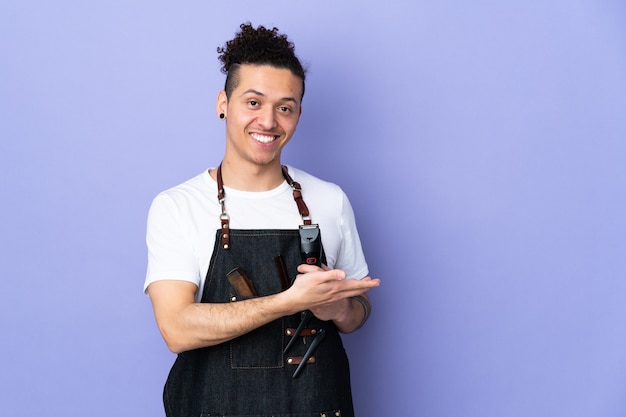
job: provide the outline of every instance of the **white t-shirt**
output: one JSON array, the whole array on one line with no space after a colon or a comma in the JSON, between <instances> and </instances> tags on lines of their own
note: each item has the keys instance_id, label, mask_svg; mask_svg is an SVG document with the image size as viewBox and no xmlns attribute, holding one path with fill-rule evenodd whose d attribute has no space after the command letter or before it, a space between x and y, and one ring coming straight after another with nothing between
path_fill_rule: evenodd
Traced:
<instances>
[{"instance_id":1,"label":"white t-shirt","mask_svg":"<svg viewBox=\"0 0 626 417\"><path fill-rule=\"evenodd\" d=\"M220 227L221 207L217 198L217 184L207 171L179 185L161 193L154 199L149 211L147 227L148 267L143 291L155 280L179 280L191 282L199 287L195 297L199 302L214 246L216 232ZM290 176L302 186L302 196L309 210L312 222L320 227L325 256L329 267L345 270L348 278L360 279L368 275L368 268L363 253L355 222L353 210L346 195L339 186L319 179L303 171L288 166ZM285 180L278 188L263 192L247 192L224 187L226 212L230 215L230 229L297 229L302 222L291 188Z\"/></svg>"}]
</instances>

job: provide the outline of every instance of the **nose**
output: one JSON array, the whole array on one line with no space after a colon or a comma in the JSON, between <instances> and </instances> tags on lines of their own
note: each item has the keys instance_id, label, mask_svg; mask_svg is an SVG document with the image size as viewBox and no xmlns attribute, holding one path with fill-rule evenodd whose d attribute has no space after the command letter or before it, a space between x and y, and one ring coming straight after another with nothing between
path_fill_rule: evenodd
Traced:
<instances>
[{"instance_id":1,"label":"nose","mask_svg":"<svg viewBox=\"0 0 626 417\"><path fill-rule=\"evenodd\" d=\"M276 126L276 120L274 110L273 108L264 108L258 113L257 121L261 128L268 131L274 129Z\"/></svg>"}]
</instances>

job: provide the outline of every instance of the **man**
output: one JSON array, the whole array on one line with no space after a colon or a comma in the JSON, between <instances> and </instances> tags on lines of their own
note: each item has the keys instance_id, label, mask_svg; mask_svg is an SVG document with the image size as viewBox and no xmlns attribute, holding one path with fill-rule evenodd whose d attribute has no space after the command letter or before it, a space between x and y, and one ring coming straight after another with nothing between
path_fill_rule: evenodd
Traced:
<instances>
[{"instance_id":1,"label":"man","mask_svg":"<svg viewBox=\"0 0 626 417\"><path fill-rule=\"evenodd\" d=\"M296 130L300 115L306 75L290 41L277 30L243 24L235 38L218 50L226 78L225 89L218 94L215 113L225 122L226 148L221 165L158 195L149 209L147 239L149 259L145 288L153 304L157 324L170 350L178 354L163 391L166 416L340 416L353 416L348 363L339 334L355 331L369 316L370 304L366 292L380 283L369 277L351 207L342 189L292 167L281 166L281 152ZM316 244L321 234L321 246Z\"/></svg>"}]
</instances>

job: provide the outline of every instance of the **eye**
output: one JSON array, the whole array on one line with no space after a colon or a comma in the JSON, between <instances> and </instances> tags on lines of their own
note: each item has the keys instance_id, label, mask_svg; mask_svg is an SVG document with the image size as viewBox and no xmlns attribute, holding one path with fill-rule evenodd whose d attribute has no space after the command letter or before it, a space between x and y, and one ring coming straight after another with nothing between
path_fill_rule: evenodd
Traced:
<instances>
[{"instance_id":1,"label":"eye","mask_svg":"<svg viewBox=\"0 0 626 417\"><path fill-rule=\"evenodd\" d=\"M259 102L255 100L249 100L248 103L250 107L257 107L259 104Z\"/></svg>"},{"instance_id":2,"label":"eye","mask_svg":"<svg viewBox=\"0 0 626 417\"><path fill-rule=\"evenodd\" d=\"M280 112L286 113L290 113L291 112L291 108L290 108L286 106L282 106L278 107L278 109Z\"/></svg>"}]
</instances>

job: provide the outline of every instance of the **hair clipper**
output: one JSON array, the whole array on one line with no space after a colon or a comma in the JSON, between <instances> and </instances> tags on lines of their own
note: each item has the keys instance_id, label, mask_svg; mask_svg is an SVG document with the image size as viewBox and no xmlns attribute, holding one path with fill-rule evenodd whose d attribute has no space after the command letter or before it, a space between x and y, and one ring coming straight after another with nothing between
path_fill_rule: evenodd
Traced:
<instances>
[{"instance_id":1,"label":"hair clipper","mask_svg":"<svg viewBox=\"0 0 626 417\"><path fill-rule=\"evenodd\" d=\"M322 261L322 246L320 230L318 224L314 224L310 225L300 225L299 229L300 239L300 247L302 259L302 262L309 265L315 265L321 267Z\"/></svg>"}]
</instances>

